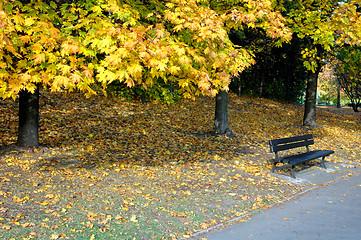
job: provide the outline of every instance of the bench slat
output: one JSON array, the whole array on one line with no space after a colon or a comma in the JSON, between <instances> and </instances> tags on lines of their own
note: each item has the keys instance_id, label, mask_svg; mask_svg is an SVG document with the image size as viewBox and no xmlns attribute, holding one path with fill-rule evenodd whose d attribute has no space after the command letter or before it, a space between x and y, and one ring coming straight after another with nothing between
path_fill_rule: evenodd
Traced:
<instances>
[{"instance_id":1,"label":"bench slat","mask_svg":"<svg viewBox=\"0 0 361 240\"><path fill-rule=\"evenodd\" d=\"M273 145L277 145L292 142L304 141L305 140L313 139L313 135L311 134L305 134L307 135L296 136L294 137L282 138L271 140L270 139L270 144Z\"/></svg>"},{"instance_id":2,"label":"bench slat","mask_svg":"<svg viewBox=\"0 0 361 240\"><path fill-rule=\"evenodd\" d=\"M284 144L275 145L275 146L270 145L271 149L270 148L271 152L276 152L280 151L287 150L300 147L308 146L314 144L314 140L305 140L307 141L295 142Z\"/></svg>"},{"instance_id":3,"label":"bench slat","mask_svg":"<svg viewBox=\"0 0 361 240\"><path fill-rule=\"evenodd\" d=\"M277 160L279 161L276 162L285 163L290 163L294 165L300 164L305 162L309 161L322 157L329 156L329 155L334 153L334 151L330 150L316 150L312 151L295 155L289 156L284 157Z\"/></svg>"}]
</instances>

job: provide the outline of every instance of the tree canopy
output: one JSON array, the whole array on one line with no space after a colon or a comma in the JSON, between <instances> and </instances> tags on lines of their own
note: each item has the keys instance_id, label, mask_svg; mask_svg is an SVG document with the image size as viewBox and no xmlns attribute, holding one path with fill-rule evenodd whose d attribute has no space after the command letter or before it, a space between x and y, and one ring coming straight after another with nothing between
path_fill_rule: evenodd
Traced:
<instances>
[{"instance_id":1,"label":"tree canopy","mask_svg":"<svg viewBox=\"0 0 361 240\"><path fill-rule=\"evenodd\" d=\"M270 35L289 38L290 34L283 28L283 18L272 9L271 1L198 1L194 0L148 1L95 1L91 0L67 1L51 1L31 0L26 3L22 1L6 0L0 4L0 94L2 98L15 98L22 88L34 93L37 82L54 91L64 89L69 91L80 90L88 94L95 93L94 86L104 88L113 81L125 82L129 87L140 85L146 89L157 81L176 82L186 97L192 97L199 94L215 95L219 89L227 90L232 76L236 75L254 62L251 53L243 48L234 46L228 36L229 29L244 26L252 27L260 23Z\"/></svg>"}]
</instances>

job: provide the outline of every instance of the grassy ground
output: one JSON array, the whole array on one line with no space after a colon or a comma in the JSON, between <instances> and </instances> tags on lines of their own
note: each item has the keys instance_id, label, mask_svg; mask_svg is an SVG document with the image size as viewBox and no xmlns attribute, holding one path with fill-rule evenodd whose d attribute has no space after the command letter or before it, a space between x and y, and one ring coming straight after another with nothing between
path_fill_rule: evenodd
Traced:
<instances>
[{"instance_id":1,"label":"grassy ground","mask_svg":"<svg viewBox=\"0 0 361 240\"><path fill-rule=\"evenodd\" d=\"M17 116L16 102L0 101L1 150L0 157L0 239L172 239L187 238L196 232L237 217L256 212L293 195L302 190L301 186L295 186L269 175L273 155L268 152L267 140L313 132L316 140L315 148L335 150L334 158L327 160L360 162L361 129L360 116L347 108L339 109L328 107L319 108L317 118L323 128L309 129L301 126L303 110L302 106L280 103L264 99L230 96L229 120L236 137L231 139L205 134L213 129L214 100L202 97L196 101L184 100L169 106L157 103L141 104L125 102L115 98L103 98L99 97L87 99L75 94L67 95L42 93L41 104L41 148L34 150L18 149L12 145L16 140Z\"/></svg>"}]
</instances>

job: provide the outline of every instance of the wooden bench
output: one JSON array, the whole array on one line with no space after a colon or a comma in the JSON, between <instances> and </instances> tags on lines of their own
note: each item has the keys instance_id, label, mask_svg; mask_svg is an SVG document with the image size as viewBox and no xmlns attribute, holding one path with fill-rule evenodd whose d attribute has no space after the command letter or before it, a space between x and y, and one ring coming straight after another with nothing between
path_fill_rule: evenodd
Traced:
<instances>
[{"instance_id":1,"label":"wooden bench","mask_svg":"<svg viewBox=\"0 0 361 240\"><path fill-rule=\"evenodd\" d=\"M320 158L321 158L321 165L326 169L325 160L324 162L325 157L335 152L331 150L316 150L310 151L309 146L310 145L314 144L313 134L308 134L306 135L298 136L286 138L275 139L269 141L270 151L275 154L274 164L272 170L272 172L286 168L291 167L291 176L295 179L295 166L301 164ZM301 153L293 154L280 157L279 152L288 150L296 148L300 148L301 147L306 147L306 151ZM279 163L283 163L283 165L279 167L275 166Z\"/></svg>"}]
</instances>

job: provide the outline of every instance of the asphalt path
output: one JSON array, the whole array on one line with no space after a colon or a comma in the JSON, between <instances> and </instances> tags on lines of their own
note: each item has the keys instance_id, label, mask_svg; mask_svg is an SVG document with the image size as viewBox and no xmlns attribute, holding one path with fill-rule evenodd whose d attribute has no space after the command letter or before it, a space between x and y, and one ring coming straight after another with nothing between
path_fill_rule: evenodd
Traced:
<instances>
[{"instance_id":1,"label":"asphalt path","mask_svg":"<svg viewBox=\"0 0 361 240\"><path fill-rule=\"evenodd\" d=\"M310 240L315 239L320 240L324 239L331 240L339 240L343 239L352 240L361 240L361 175L359 169L348 177L342 178L335 182L308 192L297 198L266 210L252 217L249 221L232 225L218 231L214 230L192 239L199 239L204 238L210 240L242 240L246 239L265 240L272 240L305 239Z\"/></svg>"}]
</instances>

